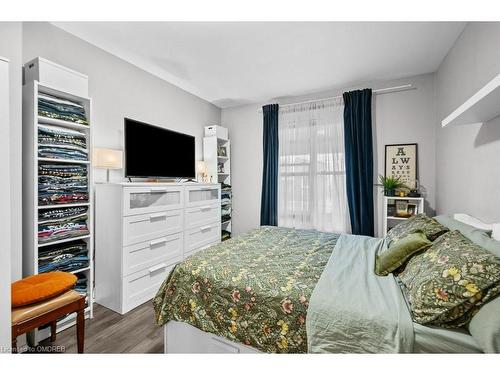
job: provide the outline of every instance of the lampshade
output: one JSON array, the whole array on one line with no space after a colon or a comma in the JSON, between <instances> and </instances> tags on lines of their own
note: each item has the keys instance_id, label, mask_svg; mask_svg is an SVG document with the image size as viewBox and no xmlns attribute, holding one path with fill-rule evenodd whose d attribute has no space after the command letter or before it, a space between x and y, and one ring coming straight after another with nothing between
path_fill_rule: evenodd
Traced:
<instances>
[{"instance_id":1,"label":"lampshade","mask_svg":"<svg viewBox=\"0 0 500 375\"><path fill-rule=\"evenodd\" d=\"M199 174L206 174L207 172L207 165L205 161L199 160L201 161L197 161L196 167L198 175Z\"/></svg>"},{"instance_id":2,"label":"lampshade","mask_svg":"<svg viewBox=\"0 0 500 375\"><path fill-rule=\"evenodd\" d=\"M119 169L123 168L123 153L121 150L102 148L93 148L93 161L94 167L99 168L115 169Z\"/></svg>"}]
</instances>

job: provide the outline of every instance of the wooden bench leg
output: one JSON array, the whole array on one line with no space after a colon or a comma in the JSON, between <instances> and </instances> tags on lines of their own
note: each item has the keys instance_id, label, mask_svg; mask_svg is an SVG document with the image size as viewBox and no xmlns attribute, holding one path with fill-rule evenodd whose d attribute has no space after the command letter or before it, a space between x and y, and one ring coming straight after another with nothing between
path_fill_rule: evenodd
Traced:
<instances>
[{"instance_id":1,"label":"wooden bench leg","mask_svg":"<svg viewBox=\"0 0 500 375\"><path fill-rule=\"evenodd\" d=\"M55 342L56 341L57 327L57 320L55 320L51 322L50 325L51 334L50 339L51 342Z\"/></svg>"},{"instance_id":2,"label":"wooden bench leg","mask_svg":"<svg viewBox=\"0 0 500 375\"><path fill-rule=\"evenodd\" d=\"M17 349L17 337L13 336L12 337L12 345L11 352L14 354L18 352Z\"/></svg>"},{"instance_id":3,"label":"wooden bench leg","mask_svg":"<svg viewBox=\"0 0 500 375\"><path fill-rule=\"evenodd\" d=\"M84 309L82 309L77 312L77 341L78 353L80 354L84 352L84 332L85 326Z\"/></svg>"}]
</instances>

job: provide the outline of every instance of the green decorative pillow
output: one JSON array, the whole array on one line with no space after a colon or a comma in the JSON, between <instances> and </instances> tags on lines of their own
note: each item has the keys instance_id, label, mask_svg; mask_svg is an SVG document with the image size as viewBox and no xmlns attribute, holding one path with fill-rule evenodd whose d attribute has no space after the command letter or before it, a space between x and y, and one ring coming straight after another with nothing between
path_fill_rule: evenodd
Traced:
<instances>
[{"instance_id":1,"label":"green decorative pillow","mask_svg":"<svg viewBox=\"0 0 500 375\"><path fill-rule=\"evenodd\" d=\"M422 213L411 217L397 225L388 232L386 236L386 242L389 247L396 243L405 236L418 230L422 231L431 242L443 234L449 231L449 229L438 222Z\"/></svg>"},{"instance_id":2,"label":"green decorative pillow","mask_svg":"<svg viewBox=\"0 0 500 375\"><path fill-rule=\"evenodd\" d=\"M380 276L385 276L397 269L407 262L413 255L430 247L432 244L421 230L407 235L391 246L388 249L377 256L375 264L375 273Z\"/></svg>"},{"instance_id":3,"label":"green decorative pillow","mask_svg":"<svg viewBox=\"0 0 500 375\"><path fill-rule=\"evenodd\" d=\"M500 293L500 259L474 243L465 237L458 231L452 231L440 236L425 253L413 257L408 263L405 269L399 276L406 288L414 321L421 324L430 324L448 328L456 328L466 325L481 306Z\"/></svg>"}]
</instances>

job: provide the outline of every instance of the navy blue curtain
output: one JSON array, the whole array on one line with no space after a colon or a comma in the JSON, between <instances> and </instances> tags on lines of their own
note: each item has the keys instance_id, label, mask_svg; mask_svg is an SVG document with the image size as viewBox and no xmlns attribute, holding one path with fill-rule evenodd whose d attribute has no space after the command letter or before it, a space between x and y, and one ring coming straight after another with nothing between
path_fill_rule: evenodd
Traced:
<instances>
[{"instance_id":1,"label":"navy blue curtain","mask_svg":"<svg viewBox=\"0 0 500 375\"><path fill-rule=\"evenodd\" d=\"M371 105L372 99L372 89L363 89L344 93L344 134L345 150L346 182L347 194L352 234L374 236L373 180L373 158Z\"/></svg>"},{"instance_id":2,"label":"navy blue curtain","mask_svg":"<svg viewBox=\"0 0 500 375\"><path fill-rule=\"evenodd\" d=\"M277 104L263 106L263 168L260 221L261 225L266 225L277 226L278 208L278 168L279 162L278 121L279 105Z\"/></svg>"}]
</instances>

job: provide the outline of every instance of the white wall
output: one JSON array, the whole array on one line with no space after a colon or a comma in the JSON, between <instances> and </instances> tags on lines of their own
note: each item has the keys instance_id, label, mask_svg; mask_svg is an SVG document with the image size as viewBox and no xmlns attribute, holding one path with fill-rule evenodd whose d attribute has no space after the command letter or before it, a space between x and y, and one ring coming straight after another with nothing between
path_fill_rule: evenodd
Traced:
<instances>
[{"instance_id":1,"label":"white wall","mask_svg":"<svg viewBox=\"0 0 500 375\"><path fill-rule=\"evenodd\" d=\"M4 178L0 180L0 195L3 199L2 211L0 209L0 238L2 238L2 246L0 246L0 350L0 354L6 352L10 346L11 328L11 313L10 292L11 270L10 258L11 232L9 225L11 217L11 189L9 179ZM10 138L9 109L9 63L0 57L0 157L4 164L2 170L7 176L10 172L10 148L9 144Z\"/></svg>"},{"instance_id":2,"label":"white wall","mask_svg":"<svg viewBox=\"0 0 500 375\"><path fill-rule=\"evenodd\" d=\"M128 117L196 136L196 149L197 159L202 159L203 126L220 122L220 109L204 100L160 79L153 75L48 23L23 23L23 58L24 62L40 56L85 74L89 76L89 95L92 99L93 111L93 131L94 147L123 148L123 118ZM96 181L103 181L105 177L105 170L95 170ZM111 171L111 180L121 179L124 171Z\"/></svg>"},{"instance_id":3,"label":"white wall","mask_svg":"<svg viewBox=\"0 0 500 375\"><path fill-rule=\"evenodd\" d=\"M499 166L500 146L500 118L482 125L468 125L442 128L440 121L500 72L500 23L481 22L468 24L459 38L446 57L436 73L436 80L438 104L437 133L437 213L465 212L487 221L500 221L500 170Z\"/></svg>"},{"instance_id":4,"label":"white wall","mask_svg":"<svg viewBox=\"0 0 500 375\"><path fill-rule=\"evenodd\" d=\"M21 111L22 105L22 22L0 22L0 55L9 59L9 93L10 101L9 105L10 113L10 171L8 180L10 181L11 193L10 245L12 266L11 279L16 280L22 277L22 195L20 187L22 183L22 151L21 147L22 139L22 115Z\"/></svg>"},{"instance_id":5,"label":"white wall","mask_svg":"<svg viewBox=\"0 0 500 375\"><path fill-rule=\"evenodd\" d=\"M375 163L374 175L374 184L379 174L384 174L384 145L395 143L418 143L419 151L419 177L424 190L428 206L426 211L432 215L435 207L435 91L433 74L429 74L396 80L356 85L356 88L363 87L381 88L410 83L416 86L416 90L397 92L374 96L374 114L373 119ZM222 125L228 127L232 144L231 152L233 195L233 233L237 234L259 226L260 218L260 201L262 170L262 113L257 112L264 102L258 105L249 105L222 110ZM332 90L300 97L278 100L282 104L316 98L322 98L341 94L343 90ZM382 195L379 189L375 189L376 205L376 232L381 233L382 225L379 221L382 203Z\"/></svg>"}]
</instances>

